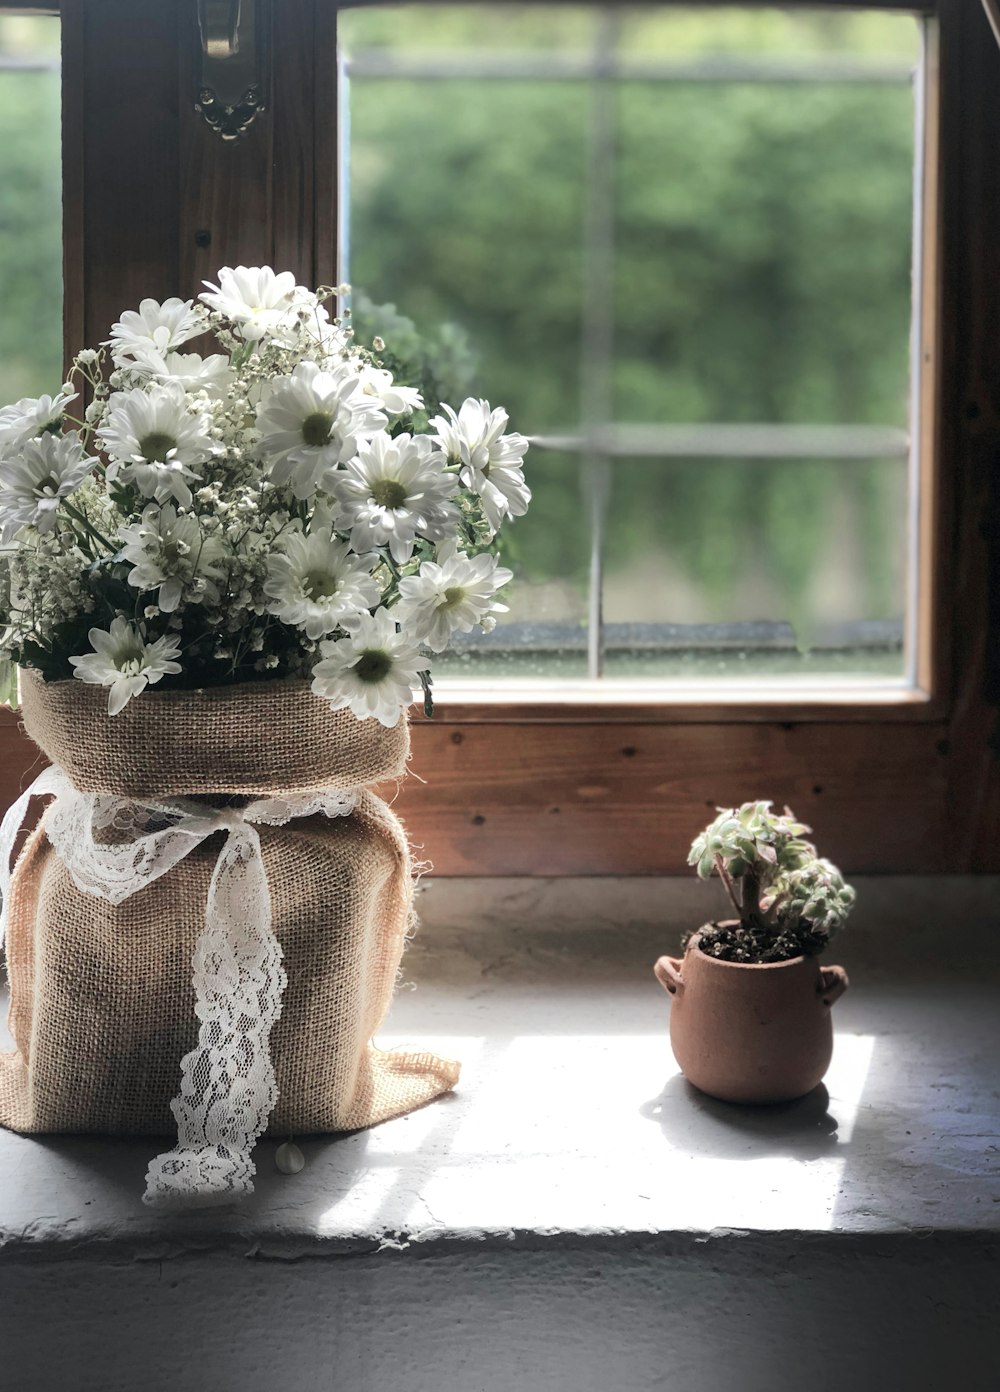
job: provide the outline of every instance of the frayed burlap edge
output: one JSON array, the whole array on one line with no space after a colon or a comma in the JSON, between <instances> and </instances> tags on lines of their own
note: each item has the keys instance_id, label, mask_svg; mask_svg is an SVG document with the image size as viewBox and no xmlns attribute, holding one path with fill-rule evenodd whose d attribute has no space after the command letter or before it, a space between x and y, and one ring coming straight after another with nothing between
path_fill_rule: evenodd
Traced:
<instances>
[{"instance_id":1,"label":"frayed burlap edge","mask_svg":"<svg viewBox=\"0 0 1000 1392\"><path fill-rule=\"evenodd\" d=\"M146 690L112 718L107 713L107 689L74 680L46 683L36 672L22 670L20 689L24 728L51 761L62 767L79 791L112 793L135 799L206 794L252 796L314 791L330 787L351 791L403 775L410 747L405 716L390 730L373 719L360 721L348 710L332 711L327 703L313 694L307 681L274 681L192 690Z\"/></svg>"}]
</instances>

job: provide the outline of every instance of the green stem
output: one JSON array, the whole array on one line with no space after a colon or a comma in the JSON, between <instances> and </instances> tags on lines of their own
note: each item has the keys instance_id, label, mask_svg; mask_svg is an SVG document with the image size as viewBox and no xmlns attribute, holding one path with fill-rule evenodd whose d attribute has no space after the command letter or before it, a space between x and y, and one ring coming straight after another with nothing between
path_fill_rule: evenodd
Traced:
<instances>
[{"instance_id":1,"label":"green stem","mask_svg":"<svg viewBox=\"0 0 1000 1392\"><path fill-rule=\"evenodd\" d=\"M69 515L84 526L101 544L105 546L110 554L114 554L117 549L89 520L83 513L78 510L64 498L60 501L62 506Z\"/></svg>"},{"instance_id":2,"label":"green stem","mask_svg":"<svg viewBox=\"0 0 1000 1392\"><path fill-rule=\"evenodd\" d=\"M758 915L759 919L769 930L777 931L777 925L780 914L780 909L787 895L778 893L775 897L766 911L760 911Z\"/></svg>"},{"instance_id":3,"label":"green stem","mask_svg":"<svg viewBox=\"0 0 1000 1392\"><path fill-rule=\"evenodd\" d=\"M231 353L231 365L235 371L241 370L253 353L255 345L246 341L242 341L239 346Z\"/></svg>"},{"instance_id":4,"label":"green stem","mask_svg":"<svg viewBox=\"0 0 1000 1392\"><path fill-rule=\"evenodd\" d=\"M389 550L386 546L385 548L378 548L378 554L381 555L388 566L396 581L398 587L398 583L402 577L401 572L394 560Z\"/></svg>"},{"instance_id":5,"label":"green stem","mask_svg":"<svg viewBox=\"0 0 1000 1392\"><path fill-rule=\"evenodd\" d=\"M0 704L12 710L18 710L18 704L17 667L10 658L0 659Z\"/></svg>"},{"instance_id":6,"label":"green stem","mask_svg":"<svg viewBox=\"0 0 1000 1392\"><path fill-rule=\"evenodd\" d=\"M715 865L737 914L742 922L744 910L737 896L734 883L726 868L721 855L717 852L714 857Z\"/></svg>"},{"instance_id":7,"label":"green stem","mask_svg":"<svg viewBox=\"0 0 1000 1392\"><path fill-rule=\"evenodd\" d=\"M767 922L760 908L760 902L761 884L759 875L751 868L742 879L743 915L745 925L749 927L767 927Z\"/></svg>"},{"instance_id":8,"label":"green stem","mask_svg":"<svg viewBox=\"0 0 1000 1392\"><path fill-rule=\"evenodd\" d=\"M423 706L424 715L428 718L433 718L434 712L434 705L432 692L430 675L428 671L422 671L418 673L424 693Z\"/></svg>"}]
</instances>

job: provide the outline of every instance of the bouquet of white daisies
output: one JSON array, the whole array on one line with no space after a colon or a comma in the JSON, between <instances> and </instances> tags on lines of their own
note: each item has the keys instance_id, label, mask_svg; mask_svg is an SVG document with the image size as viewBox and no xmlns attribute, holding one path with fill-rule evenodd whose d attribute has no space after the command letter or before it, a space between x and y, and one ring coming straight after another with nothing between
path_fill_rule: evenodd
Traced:
<instances>
[{"instance_id":1,"label":"bouquet of white daisies","mask_svg":"<svg viewBox=\"0 0 1000 1392\"><path fill-rule=\"evenodd\" d=\"M333 705L393 727L422 685L429 710L431 660L456 633L490 629L504 608L496 593L513 577L497 562L496 537L505 520L525 513L531 496L522 475L526 438L507 432L507 412L470 397L457 408L428 402L381 365L382 340L365 349L326 307L337 291L305 289L287 272L239 267L222 269L197 302L147 299L113 326L107 344L78 353L59 395L23 400L0 411L0 655L9 700L17 665L38 670L46 680L75 679L107 686L112 716L154 682L190 688L274 678L311 678L313 691ZM180 351L210 333L219 352Z\"/></svg>"}]
</instances>

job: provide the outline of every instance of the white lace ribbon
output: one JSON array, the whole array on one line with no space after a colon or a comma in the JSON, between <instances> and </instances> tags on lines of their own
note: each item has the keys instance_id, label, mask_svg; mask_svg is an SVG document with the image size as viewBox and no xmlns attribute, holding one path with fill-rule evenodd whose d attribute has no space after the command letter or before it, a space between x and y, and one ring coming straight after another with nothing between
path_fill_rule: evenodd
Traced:
<instances>
[{"instance_id":1,"label":"white lace ribbon","mask_svg":"<svg viewBox=\"0 0 1000 1392\"><path fill-rule=\"evenodd\" d=\"M176 1147L153 1160L147 1174L146 1202L220 1203L253 1191L251 1152L278 1098L269 1045L271 1029L280 1015L286 979L280 946L272 930L271 903L256 824L282 825L295 818L322 813L329 817L349 815L357 805L357 794L328 789L309 796L260 799L243 808L207 809L188 799L138 802L110 795L79 793L61 768L48 768L8 811L0 825L0 945L6 922L13 847L32 796L54 796L45 823L47 836L80 889L118 905L164 874L205 839L220 830L227 833L210 881L203 929L192 957L195 1012L200 1023L198 1045L182 1059L180 1093L170 1104L179 1129ZM119 833L113 842L95 839L95 830Z\"/></svg>"}]
</instances>

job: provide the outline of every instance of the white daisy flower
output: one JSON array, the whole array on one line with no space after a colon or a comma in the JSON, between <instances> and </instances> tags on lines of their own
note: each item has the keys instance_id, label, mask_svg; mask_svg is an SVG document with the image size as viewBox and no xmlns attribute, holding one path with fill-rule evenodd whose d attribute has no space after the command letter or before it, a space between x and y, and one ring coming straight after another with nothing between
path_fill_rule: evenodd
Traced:
<instances>
[{"instance_id":1,"label":"white daisy flower","mask_svg":"<svg viewBox=\"0 0 1000 1392\"><path fill-rule=\"evenodd\" d=\"M151 298L142 300L138 311L126 311L112 327L108 342L115 364L127 366L137 353L148 350L164 355L204 332L206 327L204 313L189 300L183 301L175 297L161 303Z\"/></svg>"},{"instance_id":2,"label":"white daisy flower","mask_svg":"<svg viewBox=\"0 0 1000 1392\"><path fill-rule=\"evenodd\" d=\"M76 398L76 394L61 392L54 397L44 395L38 398L23 398L16 403L0 408L0 453L17 452L26 442L46 432L58 431L61 427L65 407Z\"/></svg>"},{"instance_id":3,"label":"white daisy flower","mask_svg":"<svg viewBox=\"0 0 1000 1392\"><path fill-rule=\"evenodd\" d=\"M174 352L163 354L152 348L136 348L129 367L161 383L176 381L187 393L203 390L211 397L222 398L234 382L235 374L226 355L216 354L205 357L195 353L185 354Z\"/></svg>"},{"instance_id":4,"label":"white daisy flower","mask_svg":"<svg viewBox=\"0 0 1000 1392\"><path fill-rule=\"evenodd\" d=\"M419 683L419 672L429 670L430 659L420 653L417 643L410 637L397 631L391 613L382 607L373 615L361 614L347 624L349 635L343 639L323 641L320 646L324 658L313 667L312 692L329 701L333 710L349 707L360 720L373 717L388 728L394 727L413 699L414 689Z\"/></svg>"},{"instance_id":5,"label":"white daisy flower","mask_svg":"<svg viewBox=\"0 0 1000 1392\"><path fill-rule=\"evenodd\" d=\"M110 482L118 477L135 483L142 495L162 503L172 498L185 507L191 507L193 497L187 480L200 478L191 466L206 462L213 452L213 442L208 432L208 417L202 411L192 410L182 387L176 381L114 394L109 399L107 417L98 434L112 461L107 473Z\"/></svg>"},{"instance_id":6,"label":"white daisy flower","mask_svg":"<svg viewBox=\"0 0 1000 1392\"><path fill-rule=\"evenodd\" d=\"M182 667L175 659L180 655L179 640L173 636L162 637L149 644L145 642L145 626L132 627L122 615L113 620L109 632L93 627L87 636L96 652L68 659L75 669L74 676L87 683L109 686L108 715L117 715L131 699L142 692L148 684L156 684L164 675L181 673Z\"/></svg>"},{"instance_id":7,"label":"white daisy flower","mask_svg":"<svg viewBox=\"0 0 1000 1392\"><path fill-rule=\"evenodd\" d=\"M360 389L367 396L373 397L389 416L409 415L423 407L424 401L419 391L396 383L388 370L377 368L371 365L360 366Z\"/></svg>"},{"instance_id":8,"label":"white daisy flower","mask_svg":"<svg viewBox=\"0 0 1000 1392\"><path fill-rule=\"evenodd\" d=\"M254 342L288 328L295 320L295 307L314 309L317 304L316 297L304 287L297 285L291 272L276 273L269 267L239 267L220 269L218 285L206 281L207 292L200 295L201 300L233 322L245 341Z\"/></svg>"},{"instance_id":9,"label":"white daisy flower","mask_svg":"<svg viewBox=\"0 0 1000 1392\"><path fill-rule=\"evenodd\" d=\"M47 433L24 444L19 454L0 465L0 543L6 544L26 525L34 526L41 534L54 531L60 502L75 491L96 465L97 459L86 455L78 437L72 434L60 436Z\"/></svg>"},{"instance_id":10,"label":"white daisy flower","mask_svg":"<svg viewBox=\"0 0 1000 1392\"><path fill-rule=\"evenodd\" d=\"M315 640L327 635L353 617L379 603L382 591L370 572L378 558L374 555L358 556L343 542L322 533L313 532L307 537L293 535L284 540L282 552L267 557L268 577L264 584L264 592L272 601L267 610L284 622L303 627L309 639Z\"/></svg>"},{"instance_id":11,"label":"white daisy flower","mask_svg":"<svg viewBox=\"0 0 1000 1392\"><path fill-rule=\"evenodd\" d=\"M423 561L416 576L403 577L399 583L400 601L392 611L397 620L434 651L442 652L455 632L468 632L492 613L507 612L507 606L493 600L495 593L513 578L512 571L499 565L496 557L486 553L471 558L459 552L453 541L438 550L436 561Z\"/></svg>"},{"instance_id":12,"label":"white daisy flower","mask_svg":"<svg viewBox=\"0 0 1000 1392\"><path fill-rule=\"evenodd\" d=\"M150 504L144 509L140 522L122 528L120 534L124 542L122 558L133 565L127 581L141 591L158 587L157 607L167 613L175 610L185 590L197 590L201 597L213 603L220 602L219 584L225 579L226 553L221 540L203 536L197 518L191 514L178 515L174 506Z\"/></svg>"},{"instance_id":13,"label":"white daisy flower","mask_svg":"<svg viewBox=\"0 0 1000 1392\"><path fill-rule=\"evenodd\" d=\"M359 441L381 430L387 421L377 401L360 394L358 376L347 366L330 372L307 360L297 365L289 377L279 378L257 410L256 425L261 434L260 453L272 460L271 475L276 484L289 486L297 498L305 499L316 491L324 475L357 453Z\"/></svg>"},{"instance_id":14,"label":"white daisy flower","mask_svg":"<svg viewBox=\"0 0 1000 1392\"><path fill-rule=\"evenodd\" d=\"M450 406L444 405L445 417L435 417L431 422L450 464L462 464L461 478L465 486L479 493L485 514L494 532L498 531L505 516L520 516L526 512L531 495L523 477L522 460L528 446L527 438L519 434L503 435L509 416L501 407L491 411L489 402L467 397L457 415Z\"/></svg>"},{"instance_id":15,"label":"white daisy flower","mask_svg":"<svg viewBox=\"0 0 1000 1392\"><path fill-rule=\"evenodd\" d=\"M358 550L387 544L397 565L410 558L418 534L434 541L444 540L459 516L451 499L458 487L454 476L443 472L443 458L428 437L401 434L393 439L382 433L358 447L358 456L326 482L341 505L341 526L351 528L351 544Z\"/></svg>"}]
</instances>

